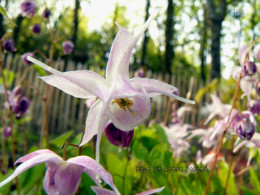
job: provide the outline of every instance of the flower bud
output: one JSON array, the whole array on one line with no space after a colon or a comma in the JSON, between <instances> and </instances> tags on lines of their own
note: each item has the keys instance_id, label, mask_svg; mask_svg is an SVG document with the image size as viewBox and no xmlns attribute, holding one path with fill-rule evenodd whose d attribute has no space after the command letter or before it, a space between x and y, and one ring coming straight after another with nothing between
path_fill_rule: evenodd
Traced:
<instances>
[{"instance_id":1,"label":"flower bud","mask_svg":"<svg viewBox=\"0 0 260 195\"><path fill-rule=\"evenodd\" d=\"M260 80L258 80L255 84L254 89L255 87L256 92L260 98Z\"/></svg>"},{"instance_id":2,"label":"flower bud","mask_svg":"<svg viewBox=\"0 0 260 195\"><path fill-rule=\"evenodd\" d=\"M260 102L256 100L251 100L250 104L248 104L249 112L250 110L253 114L257 114L260 115Z\"/></svg>"},{"instance_id":3,"label":"flower bud","mask_svg":"<svg viewBox=\"0 0 260 195\"><path fill-rule=\"evenodd\" d=\"M256 73L257 69L255 63L251 61L246 61L244 65L243 64L242 72L244 76L248 75L252 75Z\"/></svg>"},{"instance_id":4,"label":"flower bud","mask_svg":"<svg viewBox=\"0 0 260 195\"><path fill-rule=\"evenodd\" d=\"M21 14L22 16L26 16L26 15L30 18L32 18L34 16L36 9L36 3L34 1L30 0L26 0L21 4L20 9L21 7Z\"/></svg>"},{"instance_id":5,"label":"flower bud","mask_svg":"<svg viewBox=\"0 0 260 195\"><path fill-rule=\"evenodd\" d=\"M253 136L255 132L255 128L253 123L247 118L244 118L238 122L235 128L235 130L240 139L244 139L251 140L251 139Z\"/></svg>"},{"instance_id":6,"label":"flower bud","mask_svg":"<svg viewBox=\"0 0 260 195\"><path fill-rule=\"evenodd\" d=\"M12 52L16 51L15 43L14 43L13 39L9 39L5 41L4 40L3 45L4 51L7 52L14 53Z\"/></svg>"},{"instance_id":7,"label":"flower bud","mask_svg":"<svg viewBox=\"0 0 260 195\"><path fill-rule=\"evenodd\" d=\"M32 27L32 32L37 35L38 34L41 32L41 25L39 24L34 24Z\"/></svg>"},{"instance_id":8,"label":"flower bud","mask_svg":"<svg viewBox=\"0 0 260 195\"><path fill-rule=\"evenodd\" d=\"M42 14L42 16L43 18L48 20L50 15L50 10L47 8L46 7Z\"/></svg>"},{"instance_id":9,"label":"flower bud","mask_svg":"<svg viewBox=\"0 0 260 195\"><path fill-rule=\"evenodd\" d=\"M7 127L4 127L2 133L3 133L5 138L8 138L11 134L11 129L8 125Z\"/></svg>"},{"instance_id":10,"label":"flower bud","mask_svg":"<svg viewBox=\"0 0 260 195\"><path fill-rule=\"evenodd\" d=\"M25 65L30 65L33 63L31 61L27 60L27 56L33 57L34 56L33 53L29 52L26 53L22 55L22 60Z\"/></svg>"},{"instance_id":11,"label":"flower bud","mask_svg":"<svg viewBox=\"0 0 260 195\"><path fill-rule=\"evenodd\" d=\"M143 69L141 68L137 70L136 70L134 74L135 77L144 78L145 77L145 73Z\"/></svg>"},{"instance_id":12,"label":"flower bud","mask_svg":"<svg viewBox=\"0 0 260 195\"><path fill-rule=\"evenodd\" d=\"M28 98L24 96L19 96L17 97L16 97L13 103L12 107L12 111L18 116L19 116L25 113L27 110L30 104L30 102Z\"/></svg>"},{"instance_id":13,"label":"flower bud","mask_svg":"<svg viewBox=\"0 0 260 195\"><path fill-rule=\"evenodd\" d=\"M68 40L62 43L63 49L65 55L73 53L74 49L74 44L70 41Z\"/></svg>"},{"instance_id":14,"label":"flower bud","mask_svg":"<svg viewBox=\"0 0 260 195\"><path fill-rule=\"evenodd\" d=\"M111 122L106 126L105 131L104 130L105 135L110 142L111 143L114 145L119 146L124 148L125 147L129 146L132 140L134 132L134 130L133 130L126 132L119 129L115 127L113 123Z\"/></svg>"}]
</instances>

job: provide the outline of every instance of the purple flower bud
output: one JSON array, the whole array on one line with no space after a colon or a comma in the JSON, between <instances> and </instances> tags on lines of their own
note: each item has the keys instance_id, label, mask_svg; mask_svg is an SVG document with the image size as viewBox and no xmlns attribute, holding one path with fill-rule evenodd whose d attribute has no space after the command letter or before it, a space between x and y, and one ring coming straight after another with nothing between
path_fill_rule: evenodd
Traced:
<instances>
[{"instance_id":1,"label":"purple flower bud","mask_svg":"<svg viewBox=\"0 0 260 195\"><path fill-rule=\"evenodd\" d=\"M63 49L65 55L73 53L74 49L74 44L70 41L68 40L62 43Z\"/></svg>"},{"instance_id":2,"label":"purple flower bud","mask_svg":"<svg viewBox=\"0 0 260 195\"><path fill-rule=\"evenodd\" d=\"M32 18L34 16L36 9L36 3L34 1L30 0L26 0L21 4L20 9L21 7L21 14L22 16L26 16L26 15L30 18Z\"/></svg>"},{"instance_id":3,"label":"purple flower bud","mask_svg":"<svg viewBox=\"0 0 260 195\"><path fill-rule=\"evenodd\" d=\"M251 140L251 139L253 136L255 132L255 128L253 123L247 118L244 118L238 122L235 127L235 130L240 139L244 139Z\"/></svg>"},{"instance_id":4,"label":"purple flower bud","mask_svg":"<svg viewBox=\"0 0 260 195\"><path fill-rule=\"evenodd\" d=\"M50 15L50 10L47 8L46 7L42 14L42 16L43 18L48 20Z\"/></svg>"},{"instance_id":5,"label":"purple flower bud","mask_svg":"<svg viewBox=\"0 0 260 195\"><path fill-rule=\"evenodd\" d=\"M251 61L246 61L244 65L243 64L242 72L244 76L248 75L252 75L256 73L257 69L255 63Z\"/></svg>"},{"instance_id":6,"label":"purple flower bud","mask_svg":"<svg viewBox=\"0 0 260 195\"><path fill-rule=\"evenodd\" d=\"M16 97L14 101L12 106L12 110L18 117L25 113L27 110L30 104L30 102L28 98L24 96L20 96Z\"/></svg>"},{"instance_id":7,"label":"purple flower bud","mask_svg":"<svg viewBox=\"0 0 260 195\"><path fill-rule=\"evenodd\" d=\"M14 53L12 52L16 51L15 43L14 43L13 39L9 39L5 41L4 40L3 45L4 51L7 52Z\"/></svg>"},{"instance_id":8,"label":"purple flower bud","mask_svg":"<svg viewBox=\"0 0 260 195\"><path fill-rule=\"evenodd\" d=\"M7 127L4 127L2 133L4 134L5 138L8 138L11 134L11 129L8 125Z\"/></svg>"},{"instance_id":9,"label":"purple flower bud","mask_svg":"<svg viewBox=\"0 0 260 195\"><path fill-rule=\"evenodd\" d=\"M137 70L136 70L134 74L135 77L144 78L145 77L145 73L143 69L142 68Z\"/></svg>"},{"instance_id":10,"label":"purple flower bud","mask_svg":"<svg viewBox=\"0 0 260 195\"><path fill-rule=\"evenodd\" d=\"M249 112L250 110L253 114L257 114L260 115L260 102L256 100L251 100L250 104L248 104Z\"/></svg>"},{"instance_id":11,"label":"purple flower bud","mask_svg":"<svg viewBox=\"0 0 260 195\"><path fill-rule=\"evenodd\" d=\"M26 53L22 55L22 60L25 65L31 65L32 63L32 62L27 60L27 56L33 57L34 56L33 53L29 52Z\"/></svg>"},{"instance_id":12,"label":"purple flower bud","mask_svg":"<svg viewBox=\"0 0 260 195\"><path fill-rule=\"evenodd\" d=\"M134 134L134 130L133 130L126 132L119 129L114 126L112 122L106 126L105 131L104 130L105 135L110 142L111 143L114 145L119 146L124 148L125 147L129 146L132 140Z\"/></svg>"},{"instance_id":13,"label":"purple flower bud","mask_svg":"<svg viewBox=\"0 0 260 195\"><path fill-rule=\"evenodd\" d=\"M32 32L35 34L39 34L41 31L41 25L39 24L34 24L32 27Z\"/></svg>"},{"instance_id":14,"label":"purple flower bud","mask_svg":"<svg viewBox=\"0 0 260 195\"><path fill-rule=\"evenodd\" d=\"M259 97L260 97L260 80L258 80L255 84L255 86L254 87Z\"/></svg>"}]
</instances>

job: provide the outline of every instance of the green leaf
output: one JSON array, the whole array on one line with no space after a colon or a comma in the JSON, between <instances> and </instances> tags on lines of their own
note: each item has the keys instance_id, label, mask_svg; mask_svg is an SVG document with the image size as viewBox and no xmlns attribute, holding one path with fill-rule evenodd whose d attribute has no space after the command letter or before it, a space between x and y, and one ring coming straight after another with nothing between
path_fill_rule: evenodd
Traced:
<instances>
[{"instance_id":1,"label":"green leaf","mask_svg":"<svg viewBox=\"0 0 260 195\"><path fill-rule=\"evenodd\" d=\"M7 184L0 188L0 194L8 194L9 190L10 191L12 183L14 183L13 181L8 183ZM0 181L2 181L6 179L8 177L13 173L13 169L8 169L7 173L4 175L0 172Z\"/></svg>"},{"instance_id":2,"label":"green leaf","mask_svg":"<svg viewBox=\"0 0 260 195\"><path fill-rule=\"evenodd\" d=\"M165 133L164 129L159 125L157 124L152 125L155 127L157 135L158 135L158 139L159 139L161 143L166 143L168 147L169 146L170 148L170 145L168 141L167 136Z\"/></svg>"},{"instance_id":3,"label":"green leaf","mask_svg":"<svg viewBox=\"0 0 260 195\"><path fill-rule=\"evenodd\" d=\"M222 176L220 178L220 179L222 186L225 187L228 174L229 169L229 165L225 162L220 162L220 167L218 171L218 175ZM237 194L236 188L234 175L232 171L231 171L229 176L228 185L226 189L226 194L228 195L232 195Z\"/></svg>"},{"instance_id":4,"label":"green leaf","mask_svg":"<svg viewBox=\"0 0 260 195\"><path fill-rule=\"evenodd\" d=\"M146 160L149 160L149 164L152 166L156 165L160 165L164 164L164 157L166 150L167 152L167 148L166 144L160 144L162 145L158 145L153 148L149 154L149 158Z\"/></svg>"},{"instance_id":5,"label":"green leaf","mask_svg":"<svg viewBox=\"0 0 260 195\"><path fill-rule=\"evenodd\" d=\"M212 83L209 83L206 87L199 89L196 95L195 96L195 100L197 103L200 102L204 94L208 92L211 93L217 88L218 84L218 79L215 79L210 82Z\"/></svg>"},{"instance_id":6,"label":"green leaf","mask_svg":"<svg viewBox=\"0 0 260 195\"><path fill-rule=\"evenodd\" d=\"M132 148L133 153L137 159L141 160L145 159L148 155L148 151L146 147L143 146L142 142L136 141L135 141Z\"/></svg>"},{"instance_id":7,"label":"green leaf","mask_svg":"<svg viewBox=\"0 0 260 195\"><path fill-rule=\"evenodd\" d=\"M47 75L46 71L37 65L33 65L34 70L41 76L47 76Z\"/></svg>"},{"instance_id":8,"label":"green leaf","mask_svg":"<svg viewBox=\"0 0 260 195\"><path fill-rule=\"evenodd\" d=\"M0 5L0 13L9 20L10 24L14 25L15 27L16 25L16 24L12 22L10 18L8 17L4 8Z\"/></svg>"},{"instance_id":9,"label":"green leaf","mask_svg":"<svg viewBox=\"0 0 260 195\"><path fill-rule=\"evenodd\" d=\"M260 185L259 180L257 176L257 175L252 167L250 167L250 182L253 187L254 188L256 192L260 192Z\"/></svg>"},{"instance_id":10,"label":"green leaf","mask_svg":"<svg viewBox=\"0 0 260 195\"><path fill-rule=\"evenodd\" d=\"M44 164L42 164L31 168L18 176L19 192L20 190L21 194L28 194L25 192L27 192L32 189L35 185L35 184L40 183L39 185L42 185L42 182L41 181L43 180L46 169Z\"/></svg>"},{"instance_id":11,"label":"green leaf","mask_svg":"<svg viewBox=\"0 0 260 195\"><path fill-rule=\"evenodd\" d=\"M70 130L72 131L69 131L63 134L52 140L51 140L50 144L54 145L58 147L60 147L65 143L66 143L69 137L71 137L71 136L74 132L74 130Z\"/></svg>"},{"instance_id":12,"label":"green leaf","mask_svg":"<svg viewBox=\"0 0 260 195\"><path fill-rule=\"evenodd\" d=\"M14 80L15 76L15 73L13 71L5 70L4 71L5 79L7 87L8 86L10 86ZM0 85L3 85L3 79L1 76L0 81Z\"/></svg>"}]
</instances>

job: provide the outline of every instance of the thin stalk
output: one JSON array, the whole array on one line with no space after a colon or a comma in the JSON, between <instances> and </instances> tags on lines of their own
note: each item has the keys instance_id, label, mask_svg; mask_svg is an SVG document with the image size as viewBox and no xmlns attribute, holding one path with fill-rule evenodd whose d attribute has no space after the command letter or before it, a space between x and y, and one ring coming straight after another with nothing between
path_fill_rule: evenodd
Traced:
<instances>
[{"instance_id":1,"label":"thin stalk","mask_svg":"<svg viewBox=\"0 0 260 195\"><path fill-rule=\"evenodd\" d=\"M2 136L2 169L1 167L2 171L1 169L2 173L5 173L5 134L3 131Z\"/></svg>"},{"instance_id":2,"label":"thin stalk","mask_svg":"<svg viewBox=\"0 0 260 195\"><path fill-rule=\"evenodd\" d=\"M240 80L241 82L242 75L240 75L239 79L236 86L235 92L233 98L232 106L229 113L227 121L225 125L225 129L221 137L220 142L218 146L214 160L212 169L211 170L207 184L204 195L207 195L208 193L208 189L209 191L210 184L216 164L221 148L222 147L224 138L227 132L228 126L229 128L230 122L229 123L231 115L231 114L234 108L237 96L238 91L240 84Z\"/></svg>"},{"instance_id":3,"label":"thin stalk","mask_svg":"<svg viewBox=\"0 0 260 195\"><path fill-rule=\"evenodd\" d=\"M232 142L231 155L231 160L230 161L228 173L225 186L224 191L224 195L226 192L226 190L228 185L229 177L231 172L234 159L234 153L233 152L235 140L235 136L233 134L232 138Z\"/></svg>"},{"instance_id":4,"label":"thin stalk","mask_svg":"<svg viewBox=\"0 0 260 195\"><path fill-rule=\"evenodd\" d=\"M169 116L171 106L172 100L169 96L168 99L166 114L165 115L163 124L166 126L167 125L167 121Z\"/></svg>"}]
</instances>

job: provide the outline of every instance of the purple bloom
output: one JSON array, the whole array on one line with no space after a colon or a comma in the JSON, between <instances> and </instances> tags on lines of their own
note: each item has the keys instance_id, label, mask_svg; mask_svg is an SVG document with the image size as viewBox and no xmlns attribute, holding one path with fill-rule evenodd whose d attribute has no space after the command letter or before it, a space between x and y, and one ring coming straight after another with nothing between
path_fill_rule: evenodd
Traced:
<instances>
[{"instance_id":1,"label":"purple bloom","mask_svg":"<svg viewBox=\"0 0 260 195\"><path fill-rule=\"evenodd\" d=\"M110 121L119 129L126 132L133 130L137 126L143 123L150 116L151 108L150 97L162 94L166 95L181 101L194 104L195 102L172 94L172 92L178 90L173 86L157 80L145 78L137 78L129 79L129 64L131 52L139 39L156 15L152 15L137 34L134 38L129 32L120 26L119 25L119 30L111 48L109 59L106 69L106 79L94 72L88 70L78 71L60 72L28 56L28 60L30 60L53 74L42 78L45 82L58 88L75 97L87 99L96 96L98 99L89 110L86 122L85 133L80 146L86 144L93 136L97 134L97 147L96 155L98 161L99 151L99 146L102 134L108 121Z\"/></svg>"},{"instance_id":2,"label":"purple bloom","mask_svg":"<svg viewBox=\"0 0 260 195\"><path fill-rule=\"evenodd\" d=\"M135 71L134 75L135 77L144 78L145 77L145 73L143 69L144 68L142 68L138 69L137 71Z\"/></svg>"},{"instance_id":3,"label":"purple bloom","mask_svg":"<svg viewBox=\"0 0 260 195\"><path fill-rule=\"evenodd\" d=\"M14 53L12 52L16 51L16 47L14 42L13 39L9 39L5 41L4 40L3 45L4 51L7 52Z\"/></svg>"},{"instance_id":4,"label":"purple bloom","mask_svg":"<svg viewBox=\"0 0 260 195\"><path fill-rule=\"evenodd\" d=\"M50 10L47 8L46 7L42 14L42 16L43 18L48 20L50 15Z\"/></svg>"},{"instance_id":5,"label":"purple bloom","mask_svg":"<svg viewBox=\"0 0 260 195\"><path fill-rule=\"evenodd\" d=\"M108 140L114 145L122 147L122 148L127 147L129 146L132 140L134 134L134 130L133 130L126 132L119 129L114 126L113 123L109 123L106 127L104 133Z\"/></svg>"},{"instance_id":6,"label":"purple bloom","mask_svg":"<svg viewBox=\"0 0 260 195\"><path fill-rule=\"evenodd\" d=\"M250 140L253 136L255 132L255 128L253 123L247 118L246 117L244 118L237 123L235 127L235 130L240 139L245 139Z\"/></svg>"},{"instance_id":7,"label":"purple bloom","mask_svg":"<svg viewBox=\"0 0 260 195\"><path fill-rule=\"evenodd\" d=\"M70 41L68 40L62 43L63 49L65 55L73 53L74 49L74 44Z\"/></svg>"},{"instance_id":8,"label":"purple bloom","mask_svg":"<svg viewBox=\"0 0 260 195\"><path fill-rule=\"evenodd\" d=\"M255 86L254 87L256 92L259 97L260 97L260 80L258 80L255 84Z\"/></svg>"},{"instance_id":9,"label":"purple bloom","mask_svg":"<svg viewBox=\"0 0 260 195\"><path fill-rule=\"evenodd\" d=\"M36 9L36 3L34 1L30 0L26 0L21 4L20 9L21 7L21 14L22 16L26 16L26 15L30 18L32 18L34 16Z\"/></svg>"},{"instance_id":10,"label":"purple bloom","mask_svg":"<svg viewBox=\"0 0 260 195\"><path fill-rule=\"evenodd\" d=\"M42 163L46 163L46 172L44 180L44 188L47 194L75 194L80 184L81 177L82 171L89 175L94 182L99 186L101 186L99 176L117 193L115 194L120 194L113 182L111 174L104 169L100 164L93 159L87 156L79 156L69 159L65 161L59 156L55 153L47 149L43 149L31 153L25 156L18 159L14 164L23 163L18 166L11 176L6 179L0 183L0 188L6 184L25 171L32 167Z\"/></svg>"},{"instance_id":11,"label":"purple bloom","mask_svg":"<svg viewBox=\"0 0 260 195\"><path fill-rule=\"evenodd\" d=\"M7 127L4 127L2 131L3 135L4 133L5 138L8 138L11 134L11 129L8 125Z\"/></svg>"},{"instance_id":12,"label":"purple bloom","mask_svg":"<svg viewBox=\"0 0 260 195\"><path fill-rule=\"evenodd\" d=\"M246 61L243 66L242 71L242 72L244 76L248 75L252 75L256 73L257 69L256 64L254 62L250 61Z\"/></svg>"},{"instance_id":13,"label":"purple bloom","mask_svg":"<svg viewBox=\"0 0 260 195\"><path fill-rule=\"evenodd\" d=\"M256 100L251 100L250 104L248 104L249 112L250 110L253 114L257 114L260 115L260 102Z\"/></svg>"},{"instance_id":14,"label":"purple bloom","mask_svg":"<svg viewBox=\"0 0 260 195\"><path fill-rule=\"evenodd\" d=\"M32 32L37 35L38 34L41 32L41 25L39 24L34 24L32 27Z\"/></svg>"},{"instance_id":15,"label":"purple bloom","mask_svg":"<svg viewBox=\"0 0 260 195\"><path fill-rule=\"evenodd\" d=\"M19 117L25 113L29 107L30 103L30 101L27 97L19 95L20 96L16 96L12 103L12 111L17 115L15 116Z\"/></svg>"},{"instance_id":16,"label":"purple bloom","mask_svg":"<svg viewBox=\"0 0 260 195\"><path fill-rule=\"evenodd\" d=\"M33 63L27 60L27 56L33 57L35 55L33 53L29 52L26 53L22 55L22 60L25 65L30 65Z\"/></svg>"},{"instance_id":17,"label":"purple bloom","mask_svg":"<svg viewBox=\"0 0 260 195\"><path fill-rule=\"evenodd\" d=\"M20 86L16 86L11 93L9 90L8 93L9 102L13 112L16 114L17 119L21 117L28 109L30 104L30 101L24 94L23 88ZM8 104L6 101L5 106L7 108L8 108Z\"/></svg>"}]
</instances>

